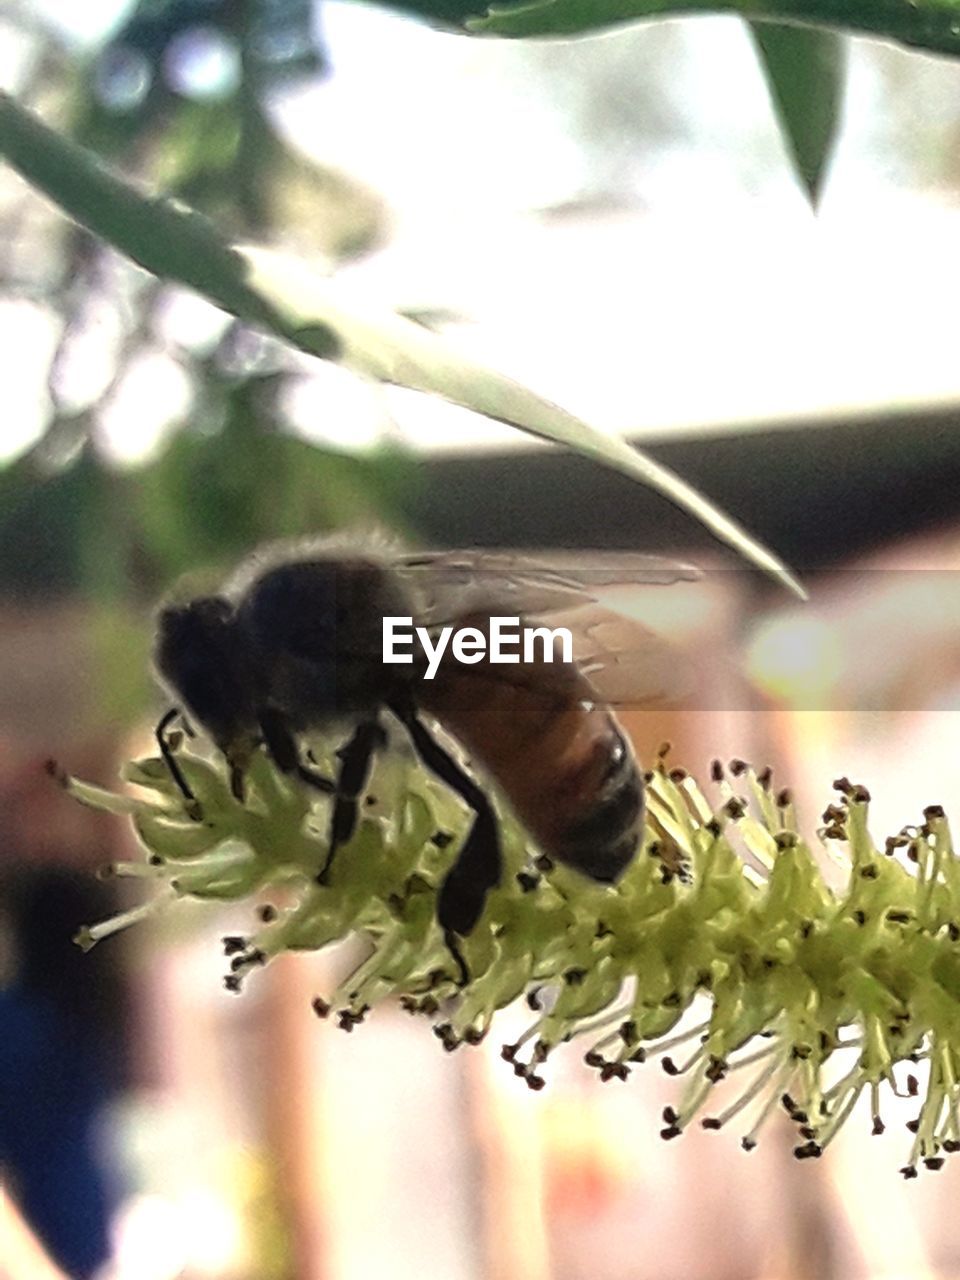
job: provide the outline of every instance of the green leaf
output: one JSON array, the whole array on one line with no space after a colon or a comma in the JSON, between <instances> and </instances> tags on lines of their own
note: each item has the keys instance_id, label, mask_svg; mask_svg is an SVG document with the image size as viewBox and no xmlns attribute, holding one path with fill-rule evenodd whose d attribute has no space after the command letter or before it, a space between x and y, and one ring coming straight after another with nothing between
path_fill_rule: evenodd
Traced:
<instances>
[{"instance_id":1,"label":"green leaf","mask_svg":"<svg viewBox=\"0 0 960 1280\"><path fill-rule=\"evenodd\" d=\"M775 112L797 174L803 183L811 202L815 207L839 126L845 80L847 41L833 32L763 23L750 23L751 31L769 87Z\"/></svg>"},{"instance_id":2,"label":"green leaf","mask_svg":"<svg viewBox=\"0 0 960 1280\"><path fill-rule=\"evenodd\" d=\"M374 309L307 267L302 261L262 248L229 245L202 216L178 203L141 193L103 165L98 158L46 127L6 95L0 95L0 154L69 215L154 274L195 289L222 308L309 353L336 359L355 372L390 383L432 394L571 449L646 484L698 518L713 533L798 594L804 593L783 563L736 522L678 476L617 437L611 437L507 377L472 361L439 336L394 312Z\"/></svg>"},{"instance_id":3,"label":"green leaf","mask_svg":"<svg viewBox=\"0 0 960 1280\"><path fill-rule=\"evenodd\" d=\"M960 0L531 0L517 4L491 4L486 15L467 20L466 25L475 32L513 37L581 34L633 21L681 15L729 13L738 14L751 21L829 27L860 34L870 35L955 56L960 55Z\"/></svg>"}]
</instances>

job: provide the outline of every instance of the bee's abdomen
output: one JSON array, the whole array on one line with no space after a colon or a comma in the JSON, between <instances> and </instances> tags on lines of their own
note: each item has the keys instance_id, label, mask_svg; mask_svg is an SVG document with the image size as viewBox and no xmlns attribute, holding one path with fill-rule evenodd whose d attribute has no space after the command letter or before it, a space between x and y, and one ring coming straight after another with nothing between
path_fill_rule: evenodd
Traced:
<instances>
[{"instance_id":1,"label":"bee's abdomen","mask_svg":"<svg viewBox=\"0 0 960 1280\"><path fill-rule=\"evenodd\" d=\"M462 674L454 668L441 669L444 678L422 688L424 705L459 738L478 764L498 781L516 814L544 853L604 884L617 881L633 859L641 841L644 812L643 784L634 755L610 709L597 701L590 685L573 664L555 664L553 668L533 666L514 669L510 680L493 670L487 680L476 666Z\"/></svg>"},{"instance_id":2,"label":"bee's abdomen","mask_svg":"<svg viewBox=\"0 0 960 1280\"><path fill-rule=\"evenodd\" d=\"M590 808L555 836L550 852L559 860L578 869L600 882L612 883L619 879L633 858L640 843L645 808L643 785L634 756L613 718L608 716L610 737L608 770Z\"/></svg>"}]
</instances>

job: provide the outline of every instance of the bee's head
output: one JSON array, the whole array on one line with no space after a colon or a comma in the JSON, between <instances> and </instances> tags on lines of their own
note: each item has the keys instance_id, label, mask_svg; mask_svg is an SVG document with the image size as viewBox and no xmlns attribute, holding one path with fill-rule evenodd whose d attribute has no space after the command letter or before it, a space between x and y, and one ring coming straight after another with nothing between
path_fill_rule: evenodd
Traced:
<instances>
[{"instance_id":1,"label":"bee's head","mask_svg":"<svg viewBox=\"0 0 960 1280\"><path fill-rule=\"evenodd\" d=\"M235 625L233 605L221 596L205 596L185 603L167 605L158 613L154 663L162 678L183 701L190 712L228 755L253 735L256 722L251 668L242 633Z\"/></svg>"}]
</instances>

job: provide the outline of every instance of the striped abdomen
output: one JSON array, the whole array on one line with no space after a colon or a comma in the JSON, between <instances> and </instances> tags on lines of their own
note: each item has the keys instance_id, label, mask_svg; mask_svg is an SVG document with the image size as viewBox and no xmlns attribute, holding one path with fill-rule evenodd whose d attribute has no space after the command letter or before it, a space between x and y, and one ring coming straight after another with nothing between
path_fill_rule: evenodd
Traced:
<instances>
[{"instance_id":1,"label":"striped abdomen","mask_svg":"<svg viewBox=\"0 0 960 1280\"><path fill-rule=\"evenodd\" d=\"M640 845L644 812L643 785L633 753L609 707L594 701L597 695L576 666L568 663L463 666L451 660L442 663L435 680L418 685L418 702L443 723L502 788L520 821L547 855L605 883L618 880Z\"/></svg>"}]
</instances>

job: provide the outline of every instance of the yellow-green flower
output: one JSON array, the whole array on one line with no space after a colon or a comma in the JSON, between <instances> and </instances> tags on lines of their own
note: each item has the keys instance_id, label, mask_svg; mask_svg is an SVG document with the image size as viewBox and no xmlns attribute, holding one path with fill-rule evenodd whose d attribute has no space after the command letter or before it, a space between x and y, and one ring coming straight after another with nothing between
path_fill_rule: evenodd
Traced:
<instances>
[{"instance_id":1,"label":"yellow-green flower","mask_svg":"<svg viewBox=\"0 0 960 1280\"><path fill-rule=\"evenodd\" d=\"M463 988L436 921L436 892L457 851L468 817L453 797L401 757L379 765L356 836L337 858L329 884L316 883L325 859L329 799L280 776L262 753L253 760L244 803L232 796L225 770L180 745L178 760L199 807L187 806L161 759L130 763L124 777L150 794L146 800L116 794L64 777L66 789L85 804L130 816L146 855L144 862L116 864L112 872L156 882L144 905L81 932L82 947L183 899L253 899L257 917L249 935L225 939L228 989L238 991L247 975L284 950L316 950L356 933L370 940L369 957L313 1006L349 1030L387 996L428 1019L447 1050L483 1040L497 1010L525 995L533 1014L529 1029L502 1054L531 1088L543 1087L543 1066L556 1047L578 1038L602 1080L625 1079L638 1064L657 1058L668 1073L686 1078L682 1096L664 1114L663 1138L674 1138L693 1122L714 1130L737 1118L749 1150L771 1112L781 1106L798 1126L797 1158L820 1156L865 1090L870 1094L874 1133L882 1133L881 1088L920 1098L919 1074L927 1078L904 1176L941 1166L944 1154L960 1148L960 870L943 810L934 807L878 849L867 830L868 793L841 778L817 836L846 852L846 887L831 889L799 828L790 795L742 761L712 768L711 801L684 770L668 768L665 750L647 779L648 816L644 848L617 886L601 886L535 855L514 823L504 819L505 876L463 949L471 980Z\"/></svg>"}]
</instances>

